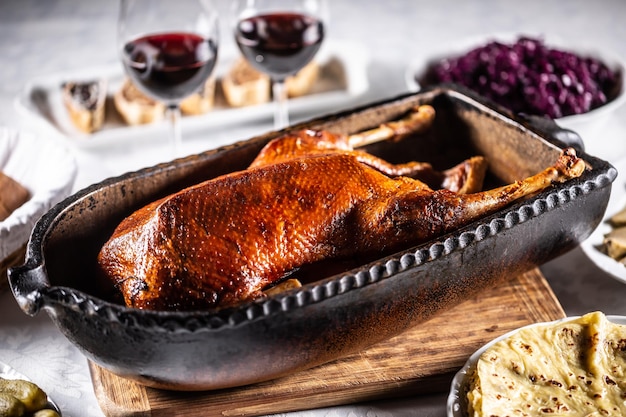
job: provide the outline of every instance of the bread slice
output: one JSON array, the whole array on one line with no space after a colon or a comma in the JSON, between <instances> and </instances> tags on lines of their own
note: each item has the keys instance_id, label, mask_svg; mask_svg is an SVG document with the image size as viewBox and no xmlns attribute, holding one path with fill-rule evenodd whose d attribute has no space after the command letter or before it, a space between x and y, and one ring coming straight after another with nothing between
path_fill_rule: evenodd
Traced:
<instances>
[{"instance_id":1,"label":"bread slice","mask_svg":"<svg viewBox=\"0 0 626 417\"><path fill-rule=\"evenodd\" d=\"M85 133L91 133L100 129L104 121L107 90L107 84L106 80L94 80L92 81L68 82L63 83L62 88L62 95L63 101L72 122L79 130Z\"/></svg>"},{"instance_id":2,"label":"bread slice","mask_svg":"<svg viewBox=\"0 0 626 417\"><path fill-rule=\"evenodd\" d=\"M619 227L626 226L626 207L625 207L615 214L609 219L609 223L615 228Z\"/></svg>"},{"instance_id":3,"label":"bread slice","mask_svg":"<svg viewBox=\"0 0 626 417\"><path fill-rule=\"evenodd\" d=\"M180 106L183 114L192 115L198 115L207 113L214 107L215 87L216 84L215 77L209 77L201 89L201 90L193 94L182 101Z\"/></svg>"},{"instance_id":4,"label":"bread slice","mask_svg":"<svg viewBox=\"0 0 626 417\"><path fill-rule=\"evenodd\" d=\"M316 61L312 61L294 75L287 78L285 82L287 93L289 97L297 97L302 96L310 92L313 86L319 77L320 67Z\"/></svg>"},{"instance_id":5,"label":"bread slice","mask_svg":"<svg viewBox=\"0 0 626 417\"><path fill-rule=\"evenodd\" d=\"M269 76L258 71L251 66L243 57L239 57L234 63L228 72L222 77L221 84L225 98L228 104L233 107L240 107L265 103L270 100L270 92L271 86Z\"/></svg>"},{"instance_id":6,"label":"bread slice","mask_svg":"<svg viewBox=\"0 0 626 417\"><path fill-rule=\"evenodd\" d=\"M9 217L12 212L30 199L30 192L18 182L4 173L0 172L0 221L4 220Z\"/></svg>"},{"instance_id":7,"label":"bread slice","mask_svg":"<svg viewBox=\"0 0 626 417\"><path fill-rule=\"evenodd\" d=\"M604 236L603 243L607 251L607 255L614 259L619 260L626 256L626 227L620 227L613 230Z\"/></svg>"},{"instance_id":8,"label":"bread slice","mask_svg":"<svg viewBox=\"0 0 626 417\"><path fill-rule=\"evenodd\" d=\"M127 124L132 125L148 124L160 120L164 119L165 106L164 104L149 97L139 91L129 78L126 78L121 87L114 93L114 101L115 107Z\"/></svg>"}]
</instances>

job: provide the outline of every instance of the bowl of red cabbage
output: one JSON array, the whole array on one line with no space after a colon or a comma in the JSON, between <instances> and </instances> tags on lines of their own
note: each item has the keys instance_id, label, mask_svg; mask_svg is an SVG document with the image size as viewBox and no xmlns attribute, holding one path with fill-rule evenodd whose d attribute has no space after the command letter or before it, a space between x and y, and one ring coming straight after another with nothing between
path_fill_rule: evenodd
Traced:
<instances>
[{"instance_id":1,"label":"bowl of red cabbage","mask_svg":"<svg viewBox=\"0 0 626 417\"><path fill-rule=\"evenodd\" d=\"M541 36L515 35L488 36L477 41L460 43L434 58L414 60L409 67L405 78L409 87L414 92L422 87L439 84L457 84L472 90L488 100L507 109L513 113L544 117L555 120L560 126L578 133L582 138L588 153L601 157L610 154L619 144L605 143L601 128L608 120L610 116L624 101L624 64L619 57L597 48L585 48L547 39Z\"/></svg>"}]
</instances>

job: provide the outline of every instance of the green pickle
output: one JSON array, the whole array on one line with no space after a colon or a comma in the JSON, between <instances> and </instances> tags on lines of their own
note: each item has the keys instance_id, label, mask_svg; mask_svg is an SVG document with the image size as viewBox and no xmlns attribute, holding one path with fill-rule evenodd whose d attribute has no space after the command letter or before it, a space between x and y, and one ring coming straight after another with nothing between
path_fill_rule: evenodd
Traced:
<instances>
[{"instance_id":1,"label":"green pickle","mask_svg":"<svg viewBox=\"0 0 626 417\"><path fill-rule=\"evenodd\" d=\"M23 403L18 399L12 395L4 392L0 391L0 417L20 417L24 415L25 411L25 407Z\"/></svg>"},{"instance_id":2,"label":"green pickle","mask_svg":"<svg viewBox=\"0 0 626 417\"><path fill-rule=\"evenodd\" d=\"M55 411L51 409L44 409L36 412L31 416L34 417L59 417L59 414Z\"/></svg>"},{"instance_id":3,"label":"green pickle","mask_svg":"<svg viewBox=\"0 0 626 417\"><path fill-rule=\"evenodd\" d=\"M47 396L44 391L35 384L29 381L18 379L5 379L0 377L0 417L20 417L24 416L41 417L59 417L59 414L54 410L48 409L48 401Z\"/></svg>"},{"instance_id":4,"label":"green pickle","mask_svg":"<svg viewBox=\"0 0 626 417\"><path fill-rule=\"evenodd\" d=\"M0 378L0 392L11 394L23 403L27 412L32 412L40 410L47 405L47 395L35 384L28 381L17 379L13 380Z\"/></svg>"}]
</instances>

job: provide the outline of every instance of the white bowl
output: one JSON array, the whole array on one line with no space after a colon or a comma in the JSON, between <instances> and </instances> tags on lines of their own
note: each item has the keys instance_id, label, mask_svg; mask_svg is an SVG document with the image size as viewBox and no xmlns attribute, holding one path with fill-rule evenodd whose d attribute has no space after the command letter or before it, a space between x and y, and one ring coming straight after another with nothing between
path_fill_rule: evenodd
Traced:
<instances>
[{"instance_id":1,"label":"white bowl","mask_svg":"<svg viewBox=\"0 0 626 417\"><path fill-rule=\"evenodd\" d=\"M469 371L478 361L479 357L489 348L496 343L513 335L523 329L540 326L550 325L566 321L577 319L579 317L568 317L562 319L550 322L534 323L509 332L487 343L471 355L465 364L455 375L451 383L450 391L448 396L446 409L447 413L447 417L467 417L467 402L464 393L467 382L466 378ZM614 324L626 325L626 316L606 315L607 319Z\"/></svg>"},{"instance_id":2,"label":"white bowl","mask_svg":"<svg viewBox=\"0 0 626 417\"><path fill-rule=\"evenodd\" d=\"M11 213L9 217L0 222L0 261L4 260L25 245L36 222L47 210L70 194L77 174L77 165L73 154L59 141L40 137L13 129L0 127L0 170L18 182L30 192L31 197L28 201Z\"/></svg>"},{"instance_id":3,"label":"white bowl","mask_svg":"<svg viewBox=\"0 0 626 417\"><path fill-rule=\"evenodd\" d=\"M509 44L514 43L521 35L536 39L542 39L548 47L575 53L580 56L592 57L600 60L613 71L621 75L621 88L617 97L605 104L586 113L559 118L555 120L559 126L573 131L579 134L583 140L587 153L609 160L616 154L621 155L626 154L626 143L611 135L607 135L602 130L609 120L611 115L626 101L624 78L626 71L626 65L624 59L610 51L605 50L595 45L572 44L553 36L524 33L514 34L509 33L488 35L463 40L446 46L442 46L441 53L427 58L417 58L410 63L405 73L405 81L410 91L417 91L422 87L417 80L423 76L429 66L445 58L460 56L475 48L483 46L492 41L498 41Z\"/></svg>"},{"instance_id":4,"label":"white bowl","mask_svg":"<svg viewBox=\"0 0 626 417\"><path fill-rule=\"evenodd\" d=\"M605 213L601 222L589 237L580 244L581 248L590 260L599 268L620 282L626 283L626 265L608 255L604 249L604 236L612 231L614 227L609 223L610 218L615 215L626 207L626 157L610 163L617 169L618 173L617 177L612 186L610 197Z\"/></svg>"}]
</instances>

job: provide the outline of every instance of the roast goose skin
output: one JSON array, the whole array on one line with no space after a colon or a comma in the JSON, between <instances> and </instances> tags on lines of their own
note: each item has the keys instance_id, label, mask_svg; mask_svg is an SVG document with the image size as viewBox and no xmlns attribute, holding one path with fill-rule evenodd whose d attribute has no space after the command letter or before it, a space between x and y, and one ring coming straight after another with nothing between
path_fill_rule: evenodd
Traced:
<instances>
[{"instance_id":1,"label":"roast goose skin","mask_svg":"<svg viewBox=\"0 0 626 417\"><path fill-rule=\"evenodd\" d=\"M283 136L269 142L251 164L249 168L255 168L297 158L339 153L352 156L360 162L370 166L389 176L409 176L420 180L435 188L446 188L452 191L466 193L480 191L487 167L487 161L481 156L475 156L443 172L435 170L429 163L412 161L404 164L392 164L356 148L370 143L389 139L400 140L408 134L421 133L430 127L435 117L435 110L429 104L415 107L404 119L387 123L373 129L348 136L335 134L325 131L303 131Z\"/></svg>"},{"instance_id":2,"label":"roast goose skin","mask_svg":"<svg viewBox=\"0 0 626 417\"><path fill-rule=\"evenodd\" d=\"M248 169L221 176L188 188L141 208L121 222L99 253L98 262L101 269L120 291L127 306L143 309L164 310L189 310L231 306L262 296L264 288L282 279L299 268L319 261L361 255L384 253L432 239L500 209L520 198L582 174L586 165L571 148L564 150L554 165L531 177L492 190L467 193L445 189L433 189L418 179L394 175L412 165L394 166L353 148L348 138L326 132L301 131L288 134L269 143ZM417 174L428 166L416 162L407 174ZM450 175L451 179L462 175L462 167ZM310 145L319 139L320 146ZM336 140L337 146L327 145Z\"/></svg>"}]
</instances>

